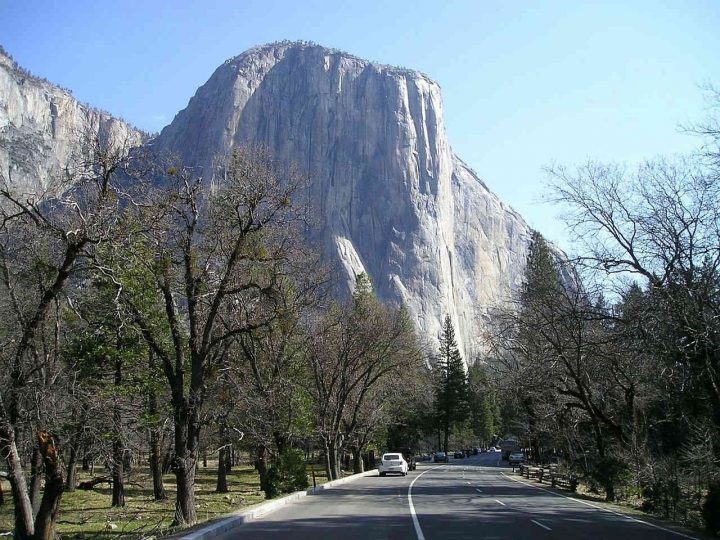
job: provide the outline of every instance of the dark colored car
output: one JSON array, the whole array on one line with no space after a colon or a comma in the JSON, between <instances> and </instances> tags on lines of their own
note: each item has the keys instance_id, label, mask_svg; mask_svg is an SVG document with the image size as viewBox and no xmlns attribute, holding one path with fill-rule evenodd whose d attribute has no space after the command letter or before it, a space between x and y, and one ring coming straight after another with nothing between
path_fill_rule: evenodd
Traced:
<instances>
[{"instance_id":1,"label":"dark colored car","mask_svg":"<svg viewBox=\"0 0 720 540\"><path fill-rule=\"evenodd\" d=\"M455 451L453 457L456 459L460 459L465 458L465 453L462 451Z\"/></svg>"},{"instance_id":2,"label":"dark colored car","mask_svg":"<svg viewBox=\"0 0 720 540\"><path fill-rule=\"evenodd\" d=\"M437 463L439 462L443 462L447 463L448 461L448 457L446 453L444 452L436 452L433 457L433 461Z\"/></svg>"}]
</instances>

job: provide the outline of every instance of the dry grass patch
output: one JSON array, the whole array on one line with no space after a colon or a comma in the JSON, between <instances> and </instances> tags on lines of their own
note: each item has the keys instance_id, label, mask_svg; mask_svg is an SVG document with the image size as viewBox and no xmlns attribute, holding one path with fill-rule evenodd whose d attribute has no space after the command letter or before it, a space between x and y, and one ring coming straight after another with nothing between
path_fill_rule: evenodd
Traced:
<instances>
[{"instance_id":1,"label":"dry grass patch","mask_svg":"<svg viewBox=\"0 0 720 540\"><path fill-rule=\"evenodd\" d=\"M63 494L57 530L65 539L111 539L130 538L135 539L157 537L169 532L174 512L175 486L173 474L164 477L168 499L164 501L153 501L151 477L147 468L136 468L128 475L125 492L126 505L122 508L111 508L112 492L107 483L91 491L77 490ZM259 478L254 468L247 466L236 466L228 475L229 493L223 494L215 493L217 467L198 468L195 487L198 521L203 522L263 501L264 495L259 486ZM10 532L13 526L13 504L9 485L5 481L3 488L5 495L5 504L0 507L0 532ZM86 480L91 477L81 472L79 480Z\"/></svg>"}]
</instances>

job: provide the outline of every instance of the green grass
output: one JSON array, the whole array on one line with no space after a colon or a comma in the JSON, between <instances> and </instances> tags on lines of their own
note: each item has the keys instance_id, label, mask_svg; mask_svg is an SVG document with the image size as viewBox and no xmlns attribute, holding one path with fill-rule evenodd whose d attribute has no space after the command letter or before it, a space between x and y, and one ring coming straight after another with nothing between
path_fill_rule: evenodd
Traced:
<instances>
[{"instance_id":1,"label":"green grass","mask_svg":"<svg viewBox=\"0 0 720 540\"><path fill-rule=\"evenodd\" d=\"M322 465L307 464L306 468L308 480L308 485L313 488L313 469L314 471L315 481L316 485L325 484L328 480L325 469Z\"/></svg>"},{"instance_id":2,"label":"green grass","mask_svg":"<svg viewBox=\"0 0 720 540\"><path fill-rule=\"evenodd\" d=\"M126 505L122 508L111 508L112 490L106 483L91 491L77 490L63 494L57 528L63 538L78 539L96 538L100 539L141 538L157 537L168 533L174 512L175 490L174 475L168 475L164 477L168 501L154 501L152 494L152 481L147 468L134 468L126 480L125 493ZM228 474L228 494L215 493L217 469L213 467L204 468L200 466L197 471L195 489L198 522L203 522L263 501L264 495L259 486L259 478L253 467L237 466ZM5 481L3 488L5 495L5 504L0 507L0 532L11 531L13 526L13 504L9 485ZM90 479L88 475L81 472L79 481ZM316 478L320 481L316 467Z\"/></svg>"}]
</instances>

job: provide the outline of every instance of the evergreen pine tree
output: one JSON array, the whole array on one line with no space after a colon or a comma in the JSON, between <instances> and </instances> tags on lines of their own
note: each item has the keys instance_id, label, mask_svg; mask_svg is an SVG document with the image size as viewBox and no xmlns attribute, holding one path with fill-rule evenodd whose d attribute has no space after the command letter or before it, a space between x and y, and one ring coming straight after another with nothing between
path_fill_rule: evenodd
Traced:
<instances>
[{"instance_id":1,"label":"evergreen pine tree","mask_svg":"<svg viewBox=\"0 0 720 540\"><path fill-rule=\"evenodd\" d=\"M538 408L544 393L545 382L542 375L547 371L542 365L548 357L548 344L541 330L554 321L563 310L564 297L559 269L547 243L540 233L533 231L529 247L526 267L520 297L520 314L522 331L518 337L519 349L523 351L521 386L522 390L517 395L518 403L522 411L525 424L524 436L530 444L532 457L538 456L540 451L539 442L540 420L538 416Z\"/></svg>"},{"instance_id":2,"label":"evergreen pine tree","mask_svg":"<svg viewBox=\"0 0 720 540\"><path fill-rule=\"evenodd\" d=\"M543 236L538 231L533 231L529 247L526 267L521 294L521 305L527 311L532 304L536 304L540 301L546 301L548 295L559 295L561 282L557 265L548 245Z\"/></svg>"},{"instance_id":3,"label":"evergreen pine tree","mask_svg":"<svg viewBox=\"0 0 720 540\"><path fill-rule=\"evenodd\" d=\"M436 360L436 368L438 372L438 384L436 392L436 413L440 430L443 434L443 451L448 452L449 435L453 427L466 421L470 414L467 376L463 360L458 348L452 323L450 317L446 316L440 341L440 350Z\"/></svg>"}]
</instances>

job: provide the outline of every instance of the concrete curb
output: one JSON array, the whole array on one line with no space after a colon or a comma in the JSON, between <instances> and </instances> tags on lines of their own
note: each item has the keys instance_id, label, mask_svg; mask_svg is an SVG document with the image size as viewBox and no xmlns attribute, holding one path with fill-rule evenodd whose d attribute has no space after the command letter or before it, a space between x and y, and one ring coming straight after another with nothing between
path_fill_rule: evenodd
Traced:
<instances>
[{"instance_id":1,"label":"concrete curb","mask_svg":"<svg viewBox=\"0 0 720 540\"><path fill-rule=\"evenodd\" d=\"M171 536L175 540L204 540L213 538L247 522L265 515L279 508L309 495L313 495L336 486L351 482L361 477L369 476L377 474L377 469L372 469L363 473L356 474L310 488L305 491L298 491L284 497L260 504L252 508L219 520L189 533Z\"/></svg>"},{"instance_id":2,"label":"concrete curb","mask_svg":"<svg viewBox=\"0 0 720 540\"><path fill-rule=\"evenodd\" d=\"M352 475L336 480L319 485L314 488L308 488L305 492L309 495L311 495L324 490L329 489L335 486L340 485L351 482L361 477L371 476L378 473L378 469L370 469L370 470L360 473Z\"/></svg>"}]
</instances>

